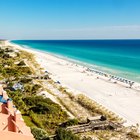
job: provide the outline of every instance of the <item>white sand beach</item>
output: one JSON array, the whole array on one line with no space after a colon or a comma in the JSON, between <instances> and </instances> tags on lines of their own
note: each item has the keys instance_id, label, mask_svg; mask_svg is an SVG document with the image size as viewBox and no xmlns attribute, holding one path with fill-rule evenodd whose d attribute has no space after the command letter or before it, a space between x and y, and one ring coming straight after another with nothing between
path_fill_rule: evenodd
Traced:
<instances>
[{"instance_id":1,"label":"white sand beach","mask_svg":"<svg viewBox=\"0 0 140 140\"><path fill-rule=\"evenodd\" d=\"M108 109L127 120L127 124L134 124L139 123L140 125L140 94L139 85L137 84L134 85L134 88L128 88L128 85L124 85L117 83L112 82L114 81L109 81L107 78L99 76L96 74L86 71L86 68L82 66L74 64L74 63L68 61L54 56L49 54L36 51L30 49L26 49L21 47L17 45L12 45L13 47L21 49L26 50L34 54L37 61L41 66L45 70L51 73L51 77L56 80L60 81L61 84L66 87L73 91L76 94L81 93L86 95L99 103L104 106ZM11 43L7 42L6 41L6 45L10 45L11 47ZM99 79L96 78L99 77Z\"/></svg>"}]
</instances>

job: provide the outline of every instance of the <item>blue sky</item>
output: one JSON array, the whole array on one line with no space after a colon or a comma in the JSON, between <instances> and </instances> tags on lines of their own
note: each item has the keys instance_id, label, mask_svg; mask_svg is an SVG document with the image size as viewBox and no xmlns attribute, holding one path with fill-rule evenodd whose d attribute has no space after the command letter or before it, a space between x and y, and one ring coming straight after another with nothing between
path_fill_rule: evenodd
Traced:
<instances>
[{"instance_id":1,"label":"blue sky","mask_svg":"<svg viewBox=\"0 0 140 140\"><path fill-rule=\"evenodd\" d=\"M118 39L133 38L140 38L140 0L0 0L0 38L15 39L110 39L114 38Z\"/></svg>"}]
</instances>

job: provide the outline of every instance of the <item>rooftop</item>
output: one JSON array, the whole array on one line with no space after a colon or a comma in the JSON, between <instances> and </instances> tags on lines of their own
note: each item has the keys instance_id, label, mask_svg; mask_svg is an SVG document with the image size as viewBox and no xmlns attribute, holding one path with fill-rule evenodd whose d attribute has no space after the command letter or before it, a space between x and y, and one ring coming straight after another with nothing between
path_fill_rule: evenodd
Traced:
<instances>
[{"instance_id":1,"label":"rooftop","mask_svg":"<svg viewBox=\"0 0 140 140\"><path fill-rule=\"evenodd\" d=\"M19 110L16 109L12 101L7 95L6 91L4 91L2 86L0 84L0 133L1 139L6 140L24 140L34 140L33 135L32 135L29 127L27 127L25 123Z\"/></svg>"}]
</instances>

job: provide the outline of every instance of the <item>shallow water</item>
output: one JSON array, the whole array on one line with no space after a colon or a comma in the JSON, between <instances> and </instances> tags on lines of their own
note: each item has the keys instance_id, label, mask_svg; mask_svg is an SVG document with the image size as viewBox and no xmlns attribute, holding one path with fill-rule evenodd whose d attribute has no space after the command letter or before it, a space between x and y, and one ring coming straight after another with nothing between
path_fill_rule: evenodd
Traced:
<instances>
[{"instance_id":1,"label":"shallow water","mask_svg":"<svg viewBox=\"0 0 140 140\"><path fill-rule=\"evenodd\" d=\"M129 79L139 82L140 82L140 40L14 40L12 42L20 45L35 49L42 51L51 53L65 57L74 61L75 60L81 64L85 65L89 67L97 69L105 72L123 77Z\"/></svg>"}]
</instances>

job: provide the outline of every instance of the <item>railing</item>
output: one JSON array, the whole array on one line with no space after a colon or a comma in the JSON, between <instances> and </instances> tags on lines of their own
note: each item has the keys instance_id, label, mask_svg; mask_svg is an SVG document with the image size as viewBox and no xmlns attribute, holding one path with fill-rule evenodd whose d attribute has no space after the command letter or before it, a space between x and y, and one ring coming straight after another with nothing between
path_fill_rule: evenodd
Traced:
<instances>
[{"instance_id":1,"label":"railing","mask_svg":"<svg viewBox=\"0 0 140 140\"><path fill-rule=\"evenodd\" d=\"M10 110L6 107L5 108L9 113L9 114L13 115Z\"/></svg>"},{"instance_id":2,"label":"railing","mask_svg":"<svg viewBox=\"0 0 140 140\"><path fill-rule=\"evenodd\" d=\"M23 132L16 123L13 119L11 120L18 130L19 133L20 131L23 135ZM9 114L13 116L13 115L10 110L6 107L5 108L9 113Z\"/></svg>"},{"instance_id":3,"label":"railing","mask_svg":"<svg viewBox=\"0 0 140 140\"><path fill-rule=\"evenodd\" d=\"M13 119L12 121L14 125L15 125L18 130L19 133L20 131L23 135L23 132L19 127Z\"/></svg>"},{"instance_id":4,"label":"railing","mask_svg":"<svg viewBox=\"0 0 140 140\"><path fill-rule=\"evenodd\" d=\"M80 133L84 132L91 131L97 128L100 129L105 129L105 128L110 126L114 129L117 129L119 127L120 129L122 125L121 124L117 124L112 122L106 121L102 121L98 120L100 121L91 121L90 123L79 125L67 127L66 130L69 130L73 132L74 133Z\"/></svg>"}]
</instances>

